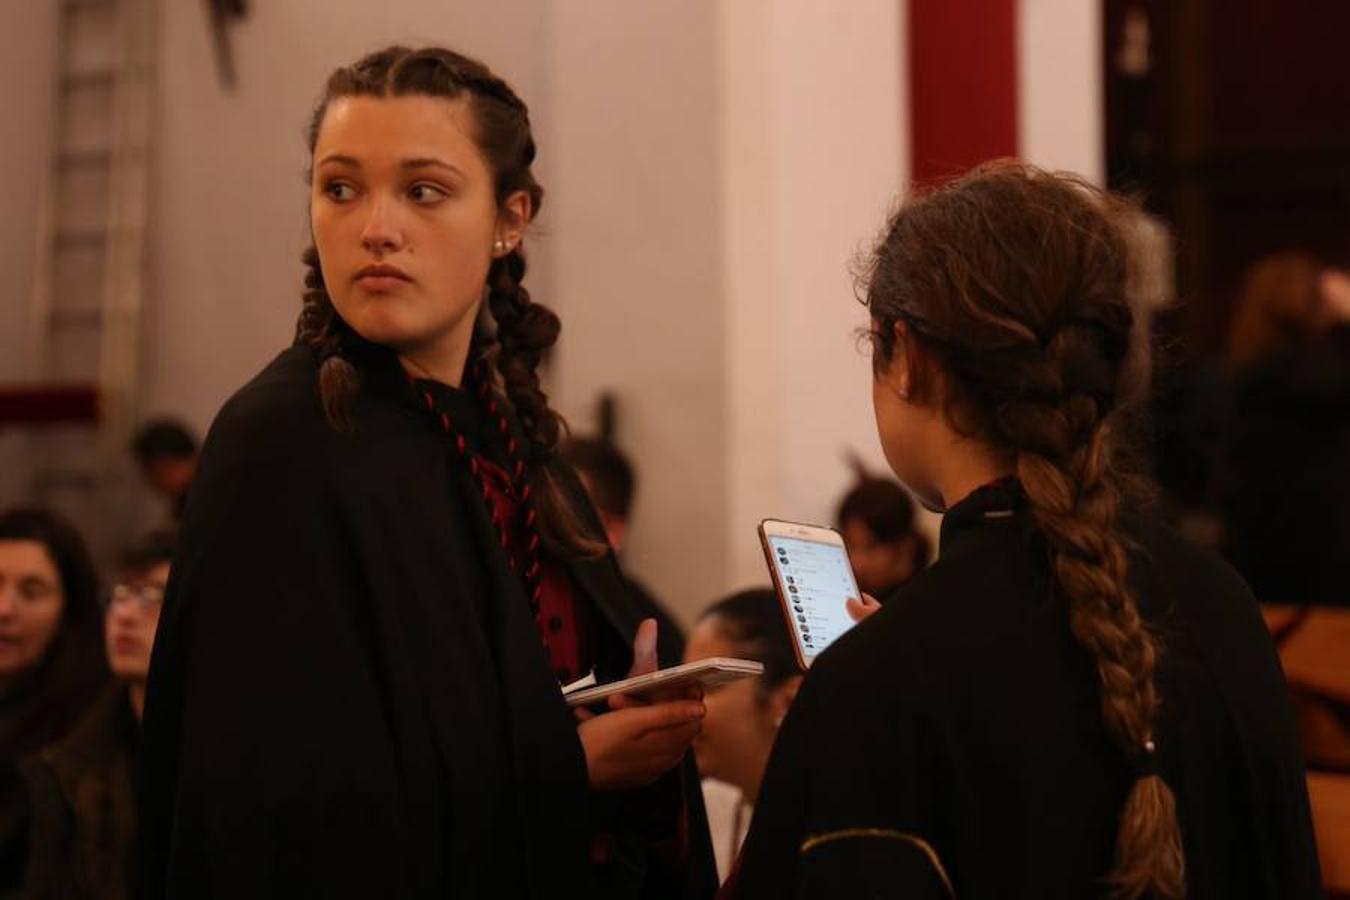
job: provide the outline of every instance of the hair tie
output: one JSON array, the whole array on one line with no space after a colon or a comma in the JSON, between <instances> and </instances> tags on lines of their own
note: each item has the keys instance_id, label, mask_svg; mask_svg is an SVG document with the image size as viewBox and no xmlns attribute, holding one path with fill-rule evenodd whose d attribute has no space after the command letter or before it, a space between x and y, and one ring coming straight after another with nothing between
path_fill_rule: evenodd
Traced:
<instances>
[{"instance_id":1,"label":"hair tie","mask_svg":"<svg viewBox=\"0 0 1350 900\"><path fill-rule=\"evenodd\" d=\"M1126 764L1135 781L1150 777L1154 777L1160 774L1157 761L1156 744L1152 739L1147 739L1142 746L1136 748L1126 756Z\"/></svg>"}]
</instances>

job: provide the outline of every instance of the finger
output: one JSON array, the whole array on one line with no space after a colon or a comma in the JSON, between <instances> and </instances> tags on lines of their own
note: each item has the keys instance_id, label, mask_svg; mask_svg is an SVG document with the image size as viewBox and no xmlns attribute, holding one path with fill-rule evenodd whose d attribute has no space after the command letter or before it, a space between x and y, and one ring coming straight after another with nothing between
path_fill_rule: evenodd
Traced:
<instances>
[{"instance_id":1,"label":"finger","mask_svg":"<svg viewBox=\"0 0 1350 900\"><path fill-rule=\"evenodd\" d=\"M609 697L609 705L611 709L617 710L650 705L652 699L629 694L616 694Z\"/></svg>"},{"instance_id":2,"label":"finger","mask_svg":"<svg viewBox=\"0 0 1350 900\"><path fill-rule=\"evenodd\" d=\"M861 622L867 617L869 613L865 605L860 601L854 598L848 598L846 601L846 609L850 617L856 622Z\"/></svg>"},{"instance_id":3,"label":"finger","mask_svg":"<svg viewBox=\"0 0 1350 900\"><path fill-rule=\"evenodd\" d=\"M700 702L688 701L679 701L629 708L608 714L626 717L633 728L641 734L701 722L706 712L704 705Z\"/></svg>"},{"instance_id":4,"label":"finger","mask_svg":"<svg viewBox=\"0 0 1350 900\"><path fill-rule=\"evenodd\" d=\"M882 604L872 596L866 593L862 593L862 602L864 606L879 609Z\"/></svg>"},{"instance_id":5,"label":"finger","mask_svg":"<svg viewBox=\"0 0 1350 900\"><path fill-rule=\"evenodd\" d=\"M656 620L652 618L642 620L635 636L633 646L633 664L630 673L630 677L656 671L658 667L657 650L657 638L658 626Z\"/></svg>"}]
</instances>

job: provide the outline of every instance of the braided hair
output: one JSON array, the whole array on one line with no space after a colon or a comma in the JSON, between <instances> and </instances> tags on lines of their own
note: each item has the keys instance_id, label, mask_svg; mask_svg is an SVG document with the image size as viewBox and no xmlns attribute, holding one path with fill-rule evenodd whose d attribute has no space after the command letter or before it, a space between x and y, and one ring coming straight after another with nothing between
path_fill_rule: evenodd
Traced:
<instances>
[{"instance_id":1,"label":"braided hair","mask_svg":"<svg viewBox=\"0 0 1350 900\"><path fill-rule=\"evenodd\" d=\"M495 372L497 390L504 394L526 438L524 461L544 534L562 547L591 556L603 549L578 516L572 502L546 466L566 427L541 388L538 368L545 353L557 340L561 322L550 309L533 301L523 282L527 267L520 244L492 261L486 278L487 306L496 329L477 329L470 352L470 369L477 360L488 363L482 370ZM531 218L538 213L544 194L531 169L536 153L527 106L504 81L479 62L444 48L411 49L394 45L369 55L332 73L308 127L308 145L312 155L327 110L335 99L354 96L382 97L425 96L468 100L475 117L475 140L493 174L497 204L522 191L530 198ZM302 308L297 325L296 342L314 348L320 360L318 388L325 415L334 429L350 429L349 407L360 386L359 372L349 357L364 341L338 314L325 286L317 248L310 245L301 257L306 267Z\"/></svg>"},{"instance_id":2,"label":"braided hair","mask_svg":"<svg viewBox=\"0 0 1350 900\"><path fill-rule=\"evenodd\" d=\"M992 445L1012 463L1025 493L1031 517L1048 545L1057 592L1065 599L1072 635L1094 660L1099 679L1101 718L1135 776L1119 820L1114 869L1106 876L1117 897L1182 897L1185 890L1184 858L1173 794L1154 764L1154 727L1160 701L1154 678L1160 646L1143 621L1127 583L1127 553L1116 520L1126 479L1119 465L1118 421L1129 390L1127 358L1133 317L1128 297L1131 263L1121 225L1134 207L1077 179L1010 162L990 164L907 205L894 214L862 274L866 302L873 320L874 365L889 366L897 345L896 324L903 322L924 357L937 361L946 416L960 432ZM933 392L922 370L914 387L920 396Z\"/></svg>"}]
</instances>

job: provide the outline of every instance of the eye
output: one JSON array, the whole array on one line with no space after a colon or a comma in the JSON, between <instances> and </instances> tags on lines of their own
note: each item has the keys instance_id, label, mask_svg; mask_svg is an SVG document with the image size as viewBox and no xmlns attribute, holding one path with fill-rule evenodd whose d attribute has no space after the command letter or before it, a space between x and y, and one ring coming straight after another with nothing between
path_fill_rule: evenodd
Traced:
<instances>
[{"instance_id":1,"label":"eye","mask_svg":"<svg viewBox=\"0 0 1350 900\"><path fill-rule=\"evenodd\" d=\"M416 203L426 205L434 204L448 197L450 192L436 185L424 182L413 184L409 189L408 196Z\"/></svg>"},{"instance_id":2,"label":"eye","mask_svg":"<svg viewBox=\"0 0 1350 900\"><path fill-rule=\"evenodd\" d=\"M345 202L355 198L356 193L355 188L349 184L342 182L334 181L326 183L323 187L323 193L331 199L337 202Z\"/></svg>"},{"instance_id":3,"label":"eye","mask_svg":"<svg viewBox=\"0 0 1350 900\"><path fill-rule=\"evenodd\" d=\"M46 582L35 578L20 580L19 589L20 596L27 601L37 601L45 598L55 593L54 587Z\"/></svg>"}]
</instances>

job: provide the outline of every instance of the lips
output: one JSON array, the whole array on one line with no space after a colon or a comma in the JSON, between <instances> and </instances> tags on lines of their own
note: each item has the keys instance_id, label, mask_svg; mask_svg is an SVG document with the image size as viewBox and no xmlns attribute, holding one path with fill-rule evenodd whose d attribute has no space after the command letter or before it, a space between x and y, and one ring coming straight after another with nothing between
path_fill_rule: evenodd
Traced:
<instances>
[{"instance_id":1,"label":"lips","mask_svg":"<svg viewBox=\"0 0 1350 900\"><path fill-rule=\"evenodd\" d=\"M137 638L125 636L116 636L113 641L113 647L115 652L119 655L132 655L140 652L142 648L141 641Z\"/></svg>"},{"instance_id":2,"label":"lips","mask_svg":"<svg viewBox=\"0 0 1350 900\"><path fill-rule=\"evenodd\" d=\"M369 283L398 282L398 281L409 282L413 280L407 273L395 266L385 264L365 266L356 273L356 280Z\"/></svg>"}]
</instances>

